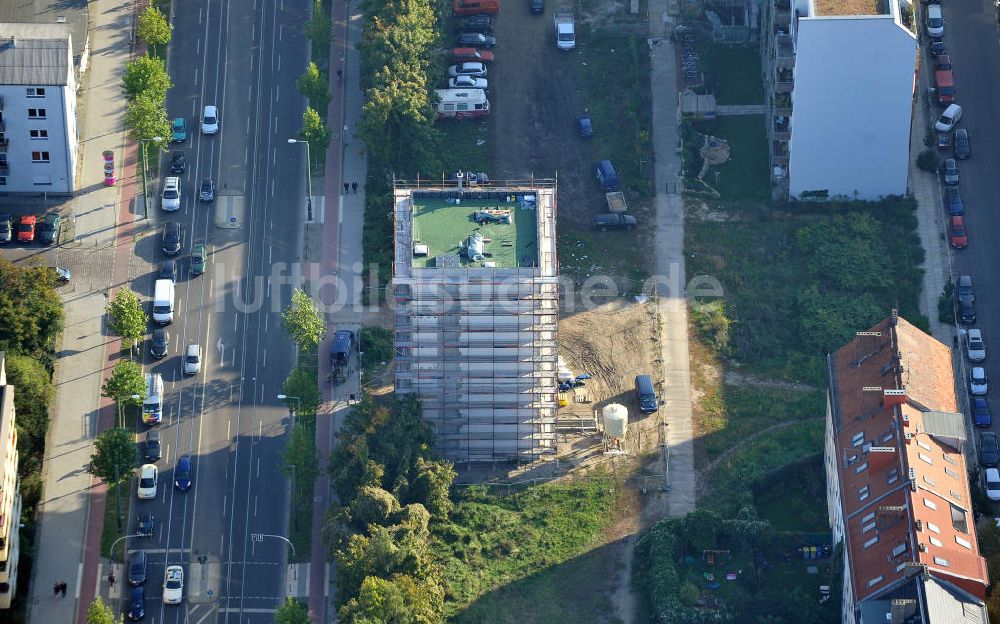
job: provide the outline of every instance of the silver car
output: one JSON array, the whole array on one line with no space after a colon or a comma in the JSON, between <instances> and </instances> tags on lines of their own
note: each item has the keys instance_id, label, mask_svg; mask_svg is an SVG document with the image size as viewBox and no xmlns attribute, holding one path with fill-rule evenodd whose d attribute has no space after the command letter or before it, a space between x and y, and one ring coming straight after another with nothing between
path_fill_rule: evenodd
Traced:
<instances>
[{"instance_id":1,"label":"silver car","mask_svg":"<svg viewBox=\"0 0 1000 624\"><path fill-rule=\"evenodd\" d=\"M988 394L988 380L984 367L973 367L970 371L970 378L969 385L971 394L975 396L984 396Z\"/></svg>"},{"instance_id":2,"label":"silver car","mask_svg":"<svg viewBox=\"0 0 1000 624\"><path fill-rule=\"evenodd\" d=\"M485 77L487 74L487 69L485 64L478 62L467 62L459 64L453 65L448 68L448 77L456 77L462 75L477 77Z\"/></svg>"},{"instance_id":3,"label":"silver car","mask_svg":"<svg viewBox=\"0 0 1000 624\"><path fill-rule=\"evenodd\" d=\"M201 363L200 346L197 344L189 344L186 348L183 363L183 372L187 375L197 375L200 371Z\"/></svg>"},{"instance_id":4,"label":"silver car","mask_svg":"<svg viewBox=\"0 0 1000 624\"><path fill-rule=\"evenodd\" d=\"M966 331L966 338L967 356L970 361L975 362L979 362L986 359L986 354L985 345L982 336L981 329L973 328Z\"/></svg>"}]
</instances>

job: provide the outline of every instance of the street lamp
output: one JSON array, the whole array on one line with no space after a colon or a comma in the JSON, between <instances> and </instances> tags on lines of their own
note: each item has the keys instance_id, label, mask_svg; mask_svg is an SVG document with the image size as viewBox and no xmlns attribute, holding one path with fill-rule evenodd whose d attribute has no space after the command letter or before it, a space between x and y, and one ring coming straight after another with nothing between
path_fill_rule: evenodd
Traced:
<instances>
[{"instance_id":1,"label":"street lamp","mask_svg":"<svg viewBox=\"0 0 1000 624\"><path fill-rule=\"evenodd\" d=\"M255 533L250 535L251 542L262 542L264 537L278 539L284 541L291 549L293 560L297 560L294 544L286 537L280 535L266 534L257 534Z\"/></svg>"},{"instance_id":2,"label":"street lamp","mask_svg":"<svg viewBox=\"0 0 1000 624\"><path fill-rule=\"evenodd\" d=\"M147 171L148 167L145 143L150 142L161 143L164 139L161 137L153 137L146 139L140 139L140 145L143 167L143 186L144 208L144 218L148 218L148 194Z\"/></svg>"},{"instance_id":3,"label":"street lamp","mask_svg":"<svg viewBox=\"0 0 1000 624\"><path fill-rule=\"evenodd\" d=\"M291 138L286 141L290 144L304 144L306 149L307 165L306 175L307 183L307 220L312 221L312 205L311 200L312 196L311 175L311 166L310 147L308 141Z\"/></svg>"},{"instance_id":4,"label":"street lamp","mask_svg":"<svg viewBox=\"0 0 1000 624\"><path fill-rule=\"evenodd\" d=\"M109 557L113 562L113 554L115 546L122 540L129 538L144 537L139 534L127 534L116 539L112 546L109 550Z\"/></svg>"},{"instance_id":5,"label":"street lamp","mask_svg":"<svg viewBox=\"0 0 1000 624\"><path fill-rule=\"evenodd\" d=\"M278 394L276 398L280 400L297 401L297 405L300 407L301 403L299 402L301 401L300 397L287 395L283 394ZM289 412L294 422L295 412L296 410L292 408L291 403L289 406Z\"/></svg>"}]
</instances>

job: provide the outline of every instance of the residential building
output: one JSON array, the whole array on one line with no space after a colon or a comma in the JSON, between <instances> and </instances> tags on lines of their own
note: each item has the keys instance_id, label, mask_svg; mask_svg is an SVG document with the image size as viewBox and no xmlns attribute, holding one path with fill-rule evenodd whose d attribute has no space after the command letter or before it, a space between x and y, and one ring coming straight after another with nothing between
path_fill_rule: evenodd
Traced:
<instances>
[{"instance_id":1,"label":"residential building","mask_svg":"<svg viewBox=\"0 0 1000 624\"><path fill-rule=\"evenodd\" d=\"M537 180L464 186L461 177L456 185L395 182L394 191L395 256L393 273L395 392L416 393L422 402L424 418L434 427L439 453L455 462L532 461L555 451L558 288L556 249L556 180Z\"/></svg>"},{"instance_id":2,"label":"residential building","mask_svg":"<svg viewBox=\"0 0 1000 624\"><path fill-rule=\"evenodd\" d=\"M0 193L71 194L74 190L78 155L77 134L77 76L73 63L72 39L69 25L63 24L0 23Z\"/></svg>"},{"instance_id":3,"label":"residential building","mask_svg":"<svg viewBox=\"0 0 1000 624\"><path fill-rule=\"evenodd\" d=\"M951 349L893 313L868 331L859 331L853 340L828 357L829 384L825 452L828 512L835 542L844 544L843 621L847 624L900 624L919 621L924 624L989 623L984 601L989 582L986 563L978 550L966 460L966 421L957 404Z\"/></svg>"},{"instance_id":4,"label":"residential building","mask_svg":"<svg viewBox=\"0 0 1000 624\"><path fill-rule=\"evenodd\" d=\"M0 354L0 609L10 608L17 589L17 580L19 549L19 532L21 513L21 497L19 487L17 437L15 422L14 387L7 385L3 351Z\"/></svg>"},{"instance_id":5,"label":"residential building","mask_svg":"<svg viewBox=\"0 0 1000 624\"><path fill-rule=\"evenodd\" d=\"M905 24L898 2L891 0L765 0L761 41L762 68L766 102L766 120L770 169L776 196L818 200L837 198L868 200L907 193L909 146L916 73L917 37L911 26ZM912 11L906 19L912 25Z\"/></svg>"}]
</instances>

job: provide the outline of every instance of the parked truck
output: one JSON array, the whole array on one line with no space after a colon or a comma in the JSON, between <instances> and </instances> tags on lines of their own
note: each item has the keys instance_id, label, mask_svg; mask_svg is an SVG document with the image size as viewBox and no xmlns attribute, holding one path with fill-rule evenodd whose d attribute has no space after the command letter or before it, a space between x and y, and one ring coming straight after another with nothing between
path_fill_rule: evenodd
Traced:
<instances>
[{"instance_id":1,"label":"parked truck","mask_svg":"<svg viewBox=\"0 0 1000 624\"><path fill-rule=\"evenodd\" d=\"M614 213L623 213L627 212L627 206L623 192L618 191L616 192L608 192L605 194L609 212Z\"/></svg>"},{"instance_id":2,"label":"parked truck","mask_svg":"<svg viewBox=\"0 0 1000 624\"><path fill-rule=\"evenodd\" d=\"M341 330L335 332L330 354L330 372L328 376L328 381L334 384L338 384L346 381L349 370L351 353L354 347L354 332L347 330Z\"/></svg>"},{"instance_id":3,"label":"parked truck","mask_svg":"<svg viewBox=\"0 0 1000 624\"><path fill-rule=\"evenodd\" d=\"M635 217L631 215L623 213L609 213L607 214L598 214L594 216L593 223L595 229L599 231L616 230L630 230L635 228L637 224Z\"/></svg>"},{"instance_id":4,"label":"parked truck","mask_svg":"<svg viewBox=\"0 0 1000 624\"><path fill-rule=\"evenodd\" d=\"M561 50L571 50L575 48L575 34L573 13L567 12L557 12L554 16L554 22L557 48Z\"/></svg>"}]
</instances>

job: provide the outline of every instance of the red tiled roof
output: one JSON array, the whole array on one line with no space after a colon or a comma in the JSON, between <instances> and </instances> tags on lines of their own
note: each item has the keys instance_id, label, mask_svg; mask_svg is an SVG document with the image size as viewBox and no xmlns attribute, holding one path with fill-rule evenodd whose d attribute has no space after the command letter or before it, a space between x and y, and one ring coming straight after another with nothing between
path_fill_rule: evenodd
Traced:
<instances>
[{"instance_id":1,"label":"red tiled roof","mask_svg":"<svg viewBox=\"0 0 1000 624\"><path fill-rule=\"evenodd\" d=\"M903 319L890 317L838 350L831 358L831 402L834 412L834 442L846 536L855 600L860 601L919 569L923 563L934 575L948 579L982 599L988 583L985 561L979 554L972 516L966 465L959 442L929 434L924 425L924 412L958 412L950 349Z\"/></svg>"}]
</instances>

